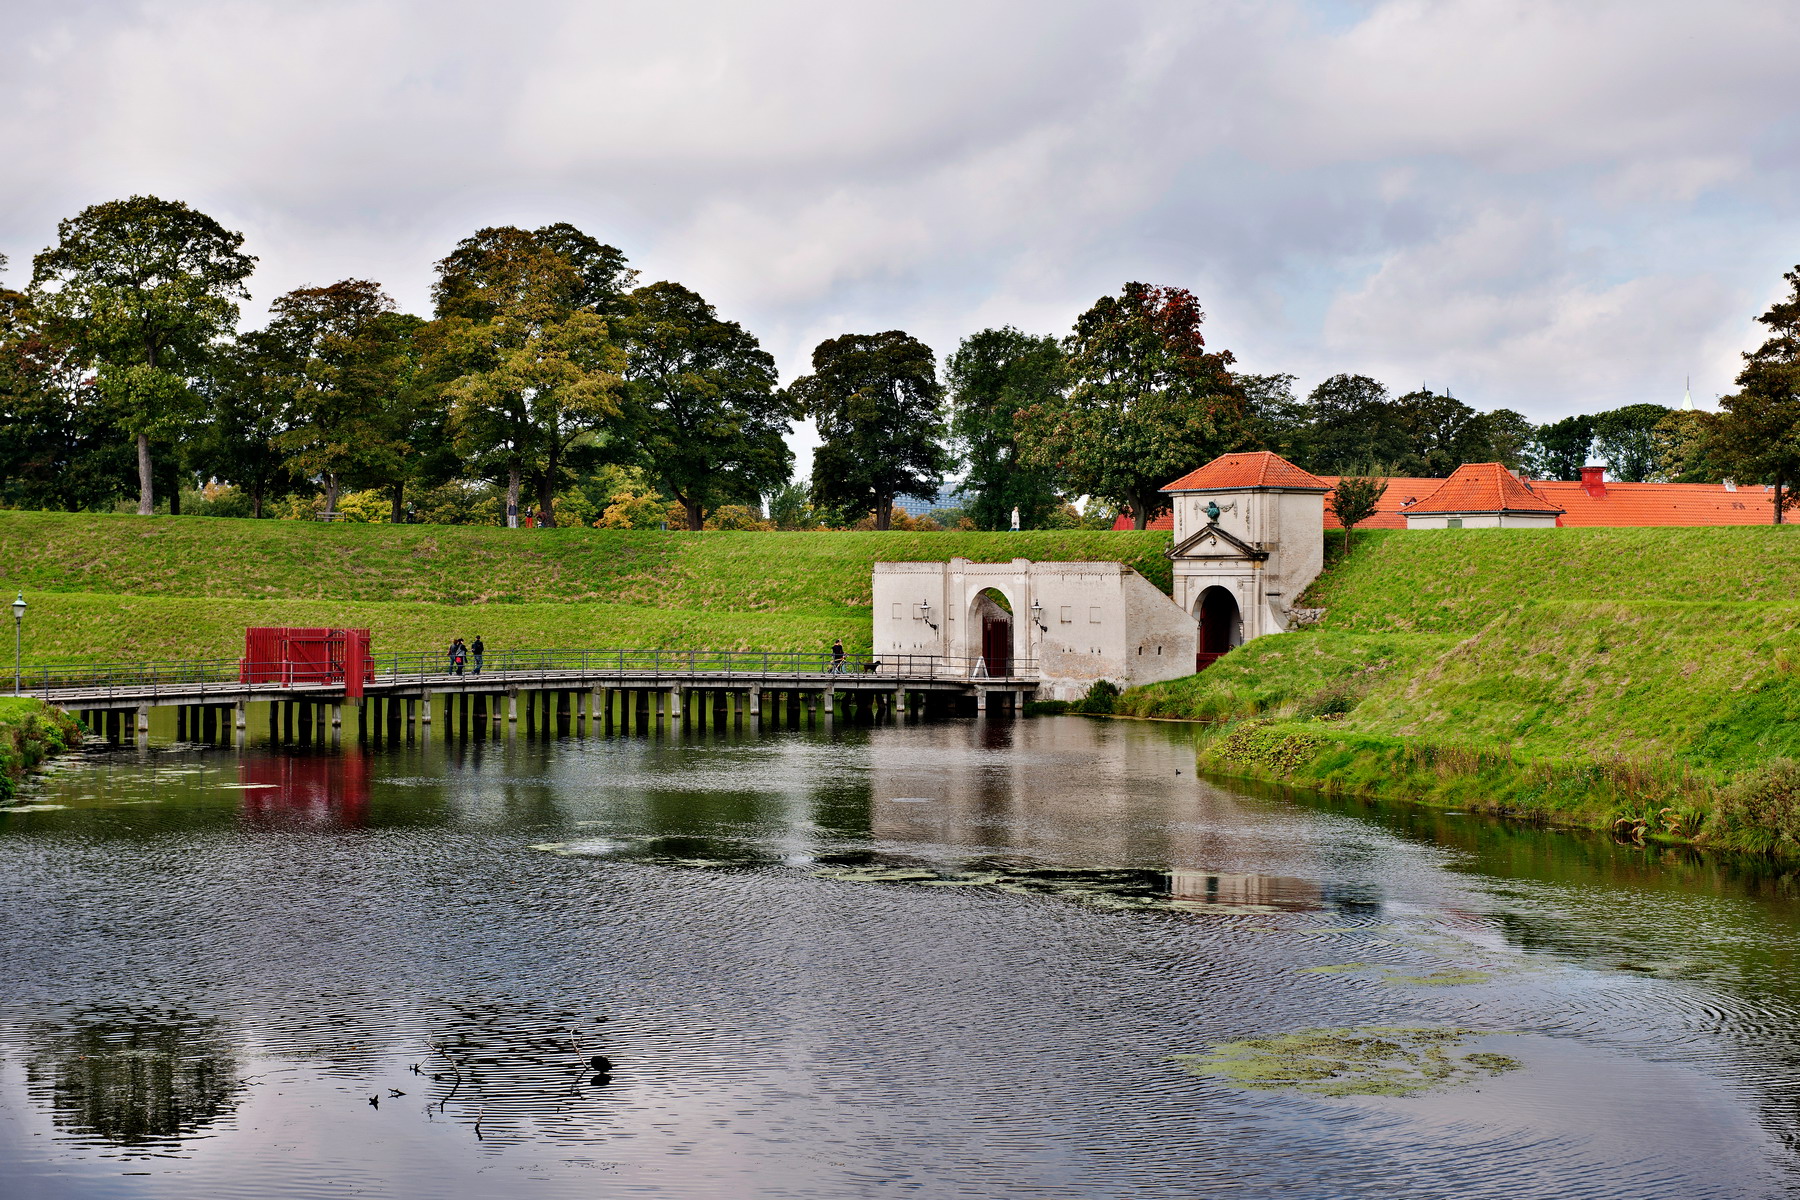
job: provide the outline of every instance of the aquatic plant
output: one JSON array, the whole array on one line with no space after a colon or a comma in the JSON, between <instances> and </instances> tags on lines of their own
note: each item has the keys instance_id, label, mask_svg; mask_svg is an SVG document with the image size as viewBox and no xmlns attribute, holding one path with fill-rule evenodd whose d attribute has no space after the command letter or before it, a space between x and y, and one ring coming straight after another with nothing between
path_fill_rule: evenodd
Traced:
<instances>
[{"instance_id":1,"label":"aquatic plant","mask_svg":"<svg viewBox=\"0 0 1800 1200\"><path fill-rule=\"evenodd\" d=\"M1414 1027L1366 1026L1351 1028L1318 1028L1213 1045L1207 1053L1174 1055L1169 1059L1192 1073L1259 1090L1288 1090L1323 1096L1379 1095L1400 1096L1455 1086L1517 1069L1522 1064L1507 1056L1488 1052L1452 1053L1466 1039L1482 1031L1457 1027Z\"/></svg>"}]
</instances>

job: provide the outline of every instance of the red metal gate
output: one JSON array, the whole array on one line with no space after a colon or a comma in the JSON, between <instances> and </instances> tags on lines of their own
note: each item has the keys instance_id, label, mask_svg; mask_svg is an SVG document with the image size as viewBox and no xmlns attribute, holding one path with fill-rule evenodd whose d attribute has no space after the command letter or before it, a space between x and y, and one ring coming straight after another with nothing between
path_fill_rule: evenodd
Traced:
<instances>
[{"instance_id":1,"label":"red metal gate","mask_svg":"<svg viewBox=\"0 0 1800 1200\"><path fill-rule=\"evenodd\" d=\"M240 661L240 681L246 683L280 683L288 686L342 684L347 698L361 698L366 683L373 680L373 664L370 654L370 637L368 629L297 627L255 627L246 629L244 658Z\"/></svg>"}]
</instances>

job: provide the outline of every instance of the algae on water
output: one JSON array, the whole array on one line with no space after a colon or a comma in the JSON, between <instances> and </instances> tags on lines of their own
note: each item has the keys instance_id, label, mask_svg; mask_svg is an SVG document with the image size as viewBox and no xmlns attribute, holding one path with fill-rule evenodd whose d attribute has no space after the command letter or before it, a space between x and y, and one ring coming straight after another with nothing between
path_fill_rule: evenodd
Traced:
<instances>
[{"instance_id":1,"label":"algae on water","mask_svg":"<svg viewBox=\"0 0 1800 1200\"><path fill-rule=\"evenodd\" d=\"M1213 1045L1208 1053L1175 1055L1171 1059L1193 1074L1223 1079L1239 1086L1261 1090L1289 1090L1323 1096L1379 1095L1400 1096L1454 1086L1516 1069L1522 1064L1508 1056L1486 1052L1454 1053L1464 1040L1481 1032L1467 1028L1366 1026L1351 1028L1308 1029L1281 1035Z\"/></svg>"}]
</instances>

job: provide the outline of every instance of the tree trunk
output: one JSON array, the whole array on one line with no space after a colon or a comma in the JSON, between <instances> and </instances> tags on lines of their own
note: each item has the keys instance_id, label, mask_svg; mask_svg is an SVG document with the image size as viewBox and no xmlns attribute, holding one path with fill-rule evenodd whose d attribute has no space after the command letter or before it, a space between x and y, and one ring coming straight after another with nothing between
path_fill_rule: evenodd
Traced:
<instances>
[{"instance_id":1,"label":"tree trunk","mask_svg":"<svg viewBox=\"0 0 1800 1200\"><path fill-rule=\"evenodd\" d=\"M519 528L518 511L521 487L521 475L519 466L515 461L509 468L508 478L506 523L509 528Z\"/></svg>"},{"instance_id":2,"label":"tree trunk","mask_svg":"<svg viewBox=\"0 0 1800 1200\"><path fill-rule=\"evenodd\" d=\"M556 462L553 456L549 464L549 468L538 482L538 505L539 509L538 524L545 528L555 528L553 481L556 475Z\"/></svg>"},{"instance_id":3,"label":"tree trunk","mask_svg":"<svg viewBox=\"0 0 1800 1200\"><path fill-rule=\"evenodd\" d=\"M251 495L253 508L253 519L261 519L263 507L263 488L259 485L252 489Z\"/></svg>"},{"instance_id":4,"label":"tree trunk","mask_svg":"<svg viewBox=\"0 0 1800 1200\"><path fill-rule=\"evenodd\" d=\"M170 491L170 516L180 516L180 475L178 471Z\"/></svg>"},{"instance_id":5,"label":"tree trunk","mask_svg":"<svg viewBox=\"0 0 1800 1200\"><path fill-rule=\"evenodd\" d=\"M1774 523L1778 525L1784 523L1783 505L1783 486L1784 482L1782 472L1776 471L1774 479Z\"/></svg>"},{"instance_id":6,"label":"tree trunk","mask_svg":"<svg viewBox=\"0 0 1800 1200\"><path fill-rule=\"evenodd\" d=\"M704 512L700 503L696 501L684 500L682 502L687 513L689 531L702 531L704 527Z\"/></svg>"},{"instance_id":7,"label":"tree trunk","mask_svg":"<svg viewBox=\"0 0 1800 1200\"><path fill-rule=\"evenodd\" d=\"M139 433L136 440L140 489L139 515L154 515L154 488L150 450L147 434Z\"/></svg>"},{"instance_id":8,"label":"tree trunk","mask_svg":"<svg viewBox=\"0 0 1800 1200\"><path fill-rule=\"evenodd\" d=\"M878 495L874 514L875 529L879 531L887 531L891 529L892 513L892 498Z\"/></svg>"},{"instance_id":9,"label":"tree trunk","mask_svg":"<svg viewBox=\"0 0 1800 1200\"><path fill-rule=\"evenodd\" d=\"M390 524L400 524L405 522L405 515L403 506L404 492L404 482L397 482L393 485L391 503Z\"/></svg>"},{"instance_id":10,"label":"tree trunk","mask_svg":"<svg viewBox=\"0 0 1800 1200\"><path fill-rule=\"evenodd\" d=\"M1146 530L1150 519L1149 512L1149 506L1141 501L1131 504L1133 530L1142 531Z\"/></svg>"},{"instance_id":11,"label":"tree trunk","mask_svg":"<svg viewBox=\"0 0 1800 1200\"><path fill-rule=\"evenodd\" d=\"M336 512L339 487L339 478L337 472L328 472L326 476L327 488L325 509L328 514Z\"/></svg>"}]
</instances>

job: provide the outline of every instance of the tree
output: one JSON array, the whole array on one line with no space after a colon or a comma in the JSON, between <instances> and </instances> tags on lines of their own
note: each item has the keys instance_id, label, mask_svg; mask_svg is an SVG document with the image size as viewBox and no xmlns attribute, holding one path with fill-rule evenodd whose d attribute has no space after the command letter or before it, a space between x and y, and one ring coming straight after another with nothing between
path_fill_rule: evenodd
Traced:
<instances>
[{"instance_id":1,"label":"tree","mask_svg":"<svg viewBox=\"0 0 1800 1200\"><path fill-rule=\"evenodd\" d=\"M289 468L301 475L322 477L326 487L326 512L335 512L341 486L373 484L389 491L393 521L400 522L407 460L416 454L409 411L414 370L413 341L420 320L397 312L391 299L371 280L346 280L327 286L295 289L274 301L273 318L264 339L277 383L287 394L292 417L277 441L290 452Z\"/></svg>"},{"instance_id":2,"label":"tree","mask_svg":"<svg viewBox=\"0 0 1800 1200\"><path fill-rule=\"evenodd\" d=\"M204 385L209 408L192 444L191 461L205 473L231 482L250 497L252 518L262 518L266 504L291 493L300 483L289 468L290 454L278 441L290 426L293 404L285 356L270 334L258 331L242 335L217 360Z\"/></svg>"},{"instance_id":3,"label":"tree","mask_svg":"<svg viewBox=\"0 0 1800 1200\"><path fill-rule=\"evenodd\" d=\"M1384 385L1368 376L1341 374L1326 379L1311 391L1305 405L1306 427L1299 439L1307 469L1320 474L1346 475L1392 465L1407 457L1411 444L1407 430Z\"/></svg>"},{"instance_id":4,"label":"tree","mask_svg":"<svg viewBox=\"0 0 1800 1200\"><path fill-rule=\"evenodd\" d=\"M722 504L737 502L760 506L762 494L781 486L792 472L793 458L785 440L792 415L788 398L777 391L778 376L773 358L738 323L722 320L703 298L679 284L662 282L638 289L624 299L621 329L625 341L628 427L639 453L664 490L684 506L689 530L703 530L707 513Z\"/></svg>"},{"instance_id":5,"label":"tree","mask_svg":"<svg viewBox=\"0 0 1800 1200\"><path fill-rule=\"evenodd\" d=\"M1246 398L1247 445L1259 446L1295 461L1306 456L1307 409L1294 395L1295 375L1283 373L1261 375L1235 372L1234 377Z\"/></svg>"},{"instance_id":6,"label":"tree","mask_svg":"<svg viewBox=\"0 0 1800 1200\"><path fill-rule=\"evenodd\" d=\"M1051 469L1022 461L1016 414L1060 399L1065 385L1065 363L1056 338L1032 336L1011 327L984 330L966 338L945 363L952 412L950 430L967 473L962 486L967 513L981 530L1010 529L1012 510L1018 509L1022 528L1037 528L1064 504Z\"/></svg>"},{"instance_id":7,"label":"tree","mask_svg":"<svg viewBox=\"0 0 1800 1200\"><path fill-rule=\"evenodd\" d=\"M112 500L120 491L129 473L129 453L100 398L93 379L74 351L33 309L29 295L0 288L0 496L7 505L75 511Z\"/></svg>"},{"instance_id":8,"label":"tree","mask_svg":"<svg viewBox=\"0 0 1800 1200\"><path fill-rule=\"evenodd\" d=\"M1714 461L1710 453L1711 427L1718 419L1713 413L1690 409L1673 409L1659 422L1654 432L1658 451L1658 472L1662 478L1678 483L1718 483L1729 474L1722 464Z\"/></svg>"},{"instance_id":9,"label":"tree","mask_svg":"<svg viewBox=\"0 0 1800 1200\"><path fill-rule=\"evenodd\" d=\"M1449 395L1420 390L1401 397L1390 406L1394 427L1403 440L1405 450L1388 464L1395 474L1445 479L1464 462L1492 461L1491 426L1483 415Z\"/></svg>"},{"instance_id":10,"label":"tree","mask_svg":"<svg viewBox=\"0 0 1800 1200\"><path fill-rule=\"evenodd\" d=\"M1548 480L1576 480L1590 455L1593 439L1593 417L1578 415L1536 427L1526 451L1527 468L1533 478Z\"/></svg>"},{"instance_id":11,"label":"tree","mask_svg":"<svg viewBox=\"0 0 1800 1200\"><path fill-rule=\"evenodd\" d=\"M1742 482L1770 481L1774 488L1772 500L1775 523L1783 523L1786 510L1796 506L1795 480L1800 479L1800 265L1783 275L1790 287L1789 294L1756 319L1770 332L1761 347L1745 354L1745 366L1736 379L1739 391L1720 399L1721 410L1705 430L1704 452Z\"/></svg>"},{"instance_id":12,"label":"tree","mask_svg":"<svg viewBox=\"0 0 1800 1200\"><path fill-rule=\"evenodd\" d=\"M58 244L35 257L32 285L39 306L62 327L70 344L98 369L98 386L119 425L136 440L141 515L155 512L151 440L177 438L197 407L192 381L203 374L216 342L234 326L239 312L235 300L248 296L243 284L256 260L240 251L244 237L183 204L143 195L90 207L58 224Z\"/></svg>"},{"instance_id":13,"label":"tree","mask_svg":"<svg viewBox=\"0 0 1800 1200\"><path fill-rule=\"evenodd\" d=\"M432 334L434 366L450 408L449 430L459 449L481 470L507 480L508 525L516 528L520 490L528 478L535 486L543 524L555 526L554 494L582 450L598 450L597 435L620 416L619 392L627 355L613 340L609 320L592 306L605 292L557 247L574 239L566 226L552 226L533 234L513 227L480 229L440 262L434 292L440 326Z\"/></svg>"},{"instance_id":14,"label":"tree","mask_svg":"<svg viewBox=\"0 0 1800 1200\"><path fill-rule=\"evenodd\" d=\"M1342 477L1332 493L1329 502L1332 511L1344 529L1344 553L1348 554L1350 547L1350 532L1355 525L1375 515L1380 501L1388 486L1387 480L1367 477Z\"/></svg>"},{"instance_id":15,"label":"tree","mask_svg":"<svg viewBox=\"0 0 1800 1200\"><path fill-rule=\"evenodd\" d=\"M1656 433L1658 424L1672 412L1667 406L1649 403L1629 405L1592 416L1593 444L1596 455L1605 460L1614 478L1626 482L1643 482L1659 478L1661 449Z\"/></svg>"},{"instance_id":16,"label":"tree","mask_svg":"<svg viewBox=\"0 0 1800 1200\"><path fill-rule=\"evenodd\" d=\"M850 514L874 512L876 529L889 530L894 499L903 495L934 495L952 459L942 444L941 395L932 350L901 330L877 334L847 334L821 343L812 354L813 373L796 380L788 389L797 409L812 416L823 439L813 458L812 493L814 503Z\"/></svg>"},{"instance_id":17,"label":"tree","mask_svg":"<svg viewBox=\"0 0 1800 1200\"><path fill-rule=\"evenodd\" d=\"M1488 444L1485 460L1499 462L1516 472L1525 469L1529 444L1534 428L1531 422L1518 412L1502 408L1484 414Z\"/></svg>"},{"instance_id":18,"label":"tree","mask_svg":"<svg viewBox=\"0 0 1800 1200\"><path fill-rule=\"evenodd\" d=\"M1019 419L1027 463L1054 470L1067 491L1099 497L1131 509L1136 529L1145 529L1152 512L1162 504L1160 486L1188 470L1246 442L1245 393L1228 368L1234 360L1230 352L1208 352L1199 328L1205 317L1193 295L1184 289L1127 283L1118 297L1103 297L1079 317L1064 345L1070 382L1067 393L1031 406Z\"/></svg>"}]
</instances>

